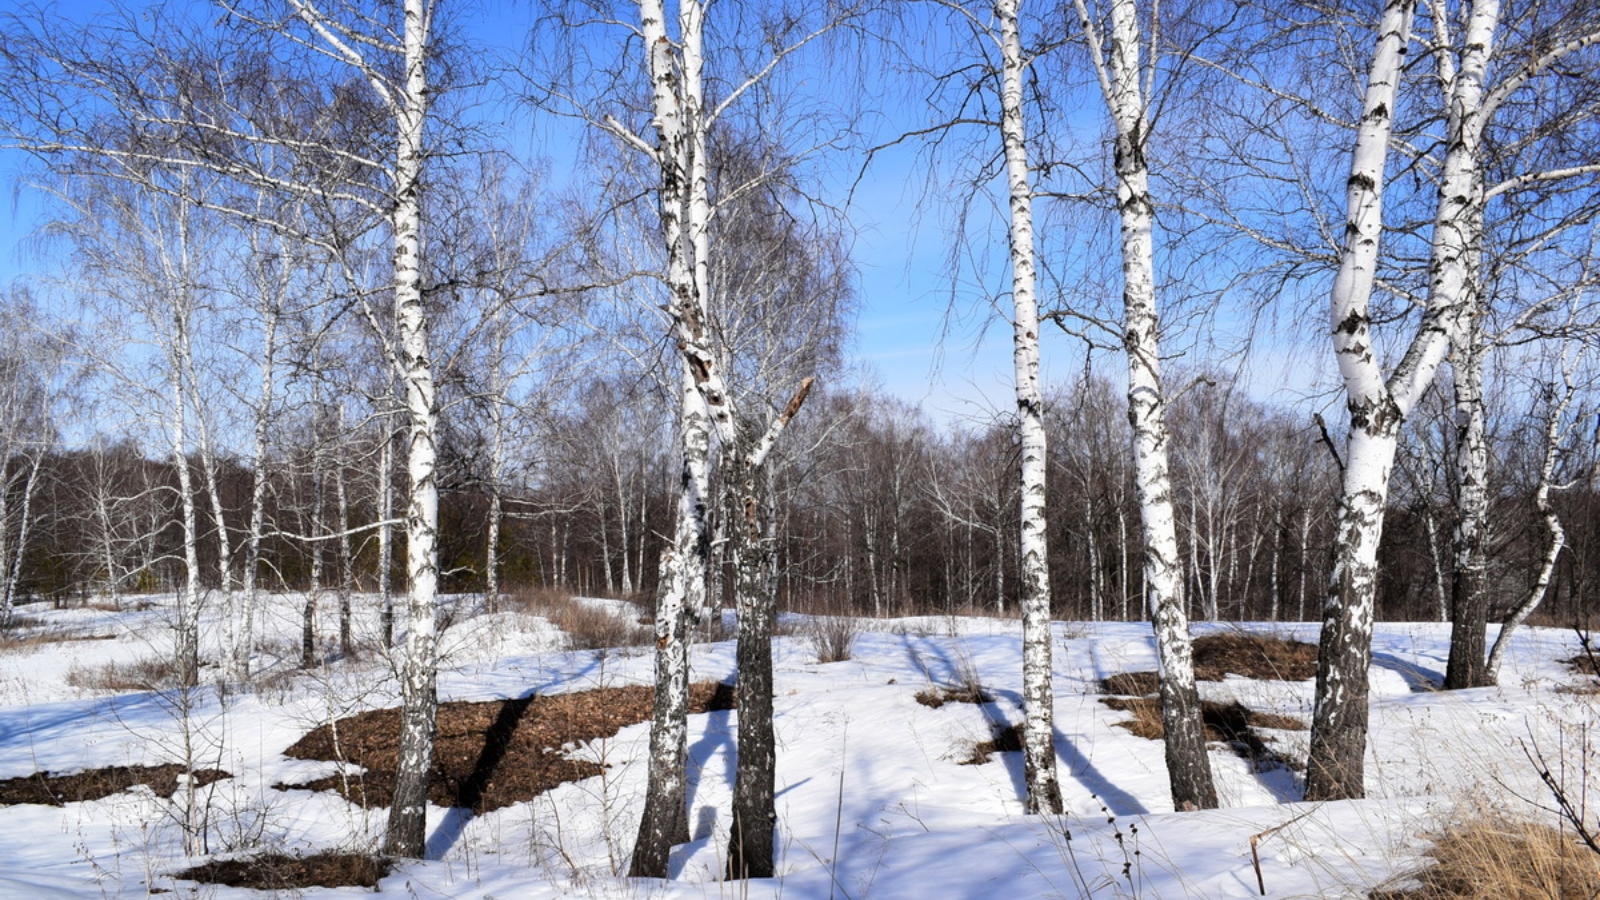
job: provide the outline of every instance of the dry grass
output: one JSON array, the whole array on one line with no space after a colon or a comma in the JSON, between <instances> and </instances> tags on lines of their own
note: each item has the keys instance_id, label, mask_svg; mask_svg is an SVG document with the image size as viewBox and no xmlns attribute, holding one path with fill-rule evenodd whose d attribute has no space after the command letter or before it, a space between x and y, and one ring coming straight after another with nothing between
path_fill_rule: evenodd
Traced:
<instances>
[{"instance_id":1,"label":"dry grass","mask_svg":"<svg viewBox=\"0 0 1600 900\"><path fill-rule=\"evenodd\" d=\"M117 636L112 634L85 634L59 626L53 626L44 619L15 613L10 623L0 630L0 652L29 649L66 642L110 640Z\"/></svg>"},{"instance_id":2,"label":"dry grass","mask_svg":"<svg viewBox=\"0 0 1600 900\"><path fill-rule=\"evenodd\" d=\"M992 702L993 697L975 681L966 681L961 684L931 687L918 692L915 697L918 703L928 707L937 709L948 703L960 703L983 704Z\"/></svg>"},{"instance_id":3,"label":"dry grass","mask_svg":"<svg viewBox=\"0 0 1600 900\"><path fill-rule=\"evenodd\" d=\"M620 614L606 607L580 601L565 592L552 589L528 589L509 596L508 601L512 606L529 614L544 617L567 635L570 650L596 650L646 646L654 641L653 629L639 623L635 616L626 613Z\"/></svg>"},{"instance_id":4,"label":"dry grass","mask_svg":"<svg viewBox=\"0 0 1600 900\"><path fill-rule=\"evenodd\" d=\"M127 663L113 662L90 668L71 668L64 677L68 685L81 689L117 692L168 690L178 685L177 667L174 660L162 658L150 658Z\"/></svg>"},{"instance_id":5,"label":"dry grass","mask_svg":"<svg viewBox=\"0 0 1600 900\"><path fill-rule=\"evenodd\" d=\"M1372 900L1559 900L1600 897L1600 856L1560 831L1549 826L1489 814L1472 819L1437 837L1428 855L1434 861L1426 867L1403 877L1413 886L1372 891Z\"/></svg>"}]
</instances>

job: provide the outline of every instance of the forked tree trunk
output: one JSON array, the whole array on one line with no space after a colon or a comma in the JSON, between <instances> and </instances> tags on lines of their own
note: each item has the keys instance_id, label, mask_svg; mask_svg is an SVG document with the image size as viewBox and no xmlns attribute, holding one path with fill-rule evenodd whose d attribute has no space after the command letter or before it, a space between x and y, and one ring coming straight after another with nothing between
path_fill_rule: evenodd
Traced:
<instances>
[{"instance_id":1,"label":"forked tree trunk","mask_svg":"<svg viewBox=\"0 0 1600 900\"><path fill-rule=\"evenodd\" d=\"M766 878L774 875L775 783L776 750L772 718L773 708L772 640L776 623L776 509L771 474L766 464L780 434L803 406L814 379L805 378L792 399L759 439L748 422L731 445L734 452L724 457L739 519L729 525L738 551L736 561L738 624L738 743L728 867L728 878Z\"/></svg>"},{"instance_id":2,"label":"forked tree trunk","mask_svg":"<svg viewBox=\"0 0 1600 900\"><path fill-rule=\"evenodd\" d=\"M1450 321L1431 304L1418 333L1390 380L1384 380L1372 341L1368 309L1375 276L1382 226L1382 194L1393 111L1411 31L1414 0L1388 0L1380 22L1347 189L1346 242L1330 297L1332 342L1346 391L1349 416L1347 451L1335 528L1333 571L1323 613L1314 709L1306 781L1308 801L1364 797L1364 754L1368 727L1369 667L1377 580L1377 554L1399 432L1405 417L1433 376L1447 346Z\"/></svg>"},{"instance_id":3,"label":"forked tree trunk","mask_svg":"<svg viewBox=\"0 0 1600 900\"><path fill-rule=\"evenodd\" d=\"M1010 217L1009 237L1012 283L1014 380L1020 447L1020 494L1019 597L1023 619L1024 780L1028 813L1061 814L1062 800L1056 773L1052 679L1051 598L1048 565L1046 502L1047 448L1040 387L1039 319L1035 289L1035 248L1023 97L1026 68L1018 19L1020 0L997 0L995 7L1001 30L1002 82L1001 93L1001 138L1006 161Z\"/></svg>"}]
</instances>

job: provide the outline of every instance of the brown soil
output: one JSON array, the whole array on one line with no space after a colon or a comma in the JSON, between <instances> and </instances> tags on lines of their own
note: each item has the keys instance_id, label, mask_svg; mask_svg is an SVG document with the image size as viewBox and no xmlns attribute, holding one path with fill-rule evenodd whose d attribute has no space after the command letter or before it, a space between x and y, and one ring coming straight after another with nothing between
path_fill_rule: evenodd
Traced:
<instances>
[{"instance_id":1,"label":"brown soil","mask_svg":"<svg viewBox=\"0 0 1600 900\"><path fill-rule=\"evenodd\" d=\"M977 684L964 684L964 685L929 688L918 692L915 697L918 703L931 708L939 708L948 703L961 703L982 704L992 702L993 698Z\"/></svg>"},{"instance_id":2,"label":"brown soil","mask_svg":"<svg viewBox=\"0 0 1600 900\"><path fill-rule=\"evenodd\" d=\"M375 888L381 878L389 874L392 866L388 859L360 854L332 852L324 852L302 857L273 853L253 857L209 862L175 874L175 878L204 883L271 891L323 887L357 886Z\"/></svg>"},{"instance_id":3,"label":"brown soil","mask_svg":"<svg viewBox=\"0 0 1600 900\"><path fill-rule=\"evenodd\" d=\"M113 766L65 775L53 775L46 771L19 778L0 780L0 805L34 804L56 805L102 799L137 785L148 785L157 795L170 797L178 791L178 777L186 771L182 764L165 764L156 766ZM205 769L194 772L195 781L202 786L230 777L229 773L214 769Z\"/></svg>"},{"instance_id":4,"label":"brown soil","mask_svg":"<svg viewBox=\"0 0 1600 900\"><path fill-rule=\"evenodd\" d=\"M1159 674L1154 671L1116 673L1099 681L1100 691L1105 694L1133 696L1143 696L1157 693L1159 689Z\"/></svg>"},{"instance_id":5,"label":"brown soil","mask_svg":"<svg viewBox=\"0 0 1600 900\"><path fill-rule=\"evenodd\" d=\"M435 765L430 776L430 800L439 806L469 808L481 814L528 800L559 785L600 774L604 768L590 761L568 759L562 749L613 736L622 728L651 718L654 687L641 685L499 701L443 703L439 707ZM386 709L366 712L312 730L284 752L292 758L350 762L365 768L365 774L329 777L302 784L273 786L279 789L333 790L364 806L387 806L392 801L398 745L400 710ZM731 686L703 681L691 686L690 713L732 709L735 697Z\"/></svg>"},{"instance_id":6,"label":"brown soil","mask_svg":"<svg viewBox=\"0 0 1600 900\"><path fill-rule=\"evenodd\" d=\"M1199 637L1193 641L1194 663L1197 680L1221 681L1226 674L1232 673L1255 679L1297 681L1315 678L1317 662L1317 649L1315 645L1285 638L1237 632L1227 632Z\"/></svg>"},{"instance_id":7,"label":"brown soil","mask_svg":"<svg viewBox=\"0 0 1600 900\"><path fill-rule=\"evenodd\" d=\"M1283 757L1267 746L1273 739L1258 734L1256 729L1291 730L1305 730L1308 726L1302 721L1291 717L1252 711L1236 701L1230 704L1202 700L1202 717L1206 740L1227 743L1243 758L1251 760L1259 768L1281 765L1298 770L1302 766L1297 762ZM1155 697L1103 697L1099 702L1113 709L1130 712L1134 719L1114 724L1137 736L1160 741L1164 736L1159 699Z\"/></svg>"},{"instance_id":8,"label":"brown soil","mask_svg":"<svg viewBox=\"0 0 1600 900\"><path fill-rule=\"evenodd\" d=\"M991 740L975 743L969 757L961 761L961 765L976 765L988 763L992 754L1003 752L1019 752L1023 750L1021 725L1003 725L996 723L993 727L993 736Z\"/></svg>"}]
</instances>

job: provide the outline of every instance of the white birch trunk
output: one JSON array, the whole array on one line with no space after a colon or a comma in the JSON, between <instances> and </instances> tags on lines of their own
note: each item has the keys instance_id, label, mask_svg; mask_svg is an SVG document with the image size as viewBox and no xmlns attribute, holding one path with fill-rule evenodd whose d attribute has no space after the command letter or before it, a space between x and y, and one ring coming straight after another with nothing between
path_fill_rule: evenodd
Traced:
<instances>
[{"instance_id":1,"label":"white birch trunk","mask_svg":"<svg viewBox=\"0 0 1600 900\"><path fill-rule=\"evenodd\" d=\"M1565 392L1549 411L1545 427L1540 472L1533 499L1547 532L1546 546L1539 569L1529 590L1505 620L1488 654L1485 679L1488 685L1498 684L1499 673L1510 637L1542 603L1548 591L1558 561L1566 541L1566 533L1559 515L1550 498L1564 430L1563 422L1576 392L1569 359L1564 375L1566 381Z\"/></svg>"},{"instance_id":2,"label":"white birch trunk","mask_svg":"<svg viewBox=\"0 0 1600 900\"><path fill-rule=\"evenodd\" d=\"M1025 68L1018 19L1020 0L997 0L995 8L1001 29L1002 80L1001 95L1001 136L1006 162L1010 217L1010 252L1013 310L1013 360L1020 446L1020 601L1023 617L1023 649L1024 765L1028 812L1038 814L1061 814L1062 803L1055 763L1050 610L1051 598L1048 567L1046 501L1047 450L1040 386L1039 322L1035 283L1035 248L1023 99Z\"/></svg>"},{"instance_id":3,"label":"white birch trunk","mask_svg":"<svg viewBox=\"0 0 1600 900\"><path fill-rule=\"evenodd\" d=\"M699 58L689 59L698 48L699 2L687 0L680 6L681 74L668 36L665 10L660 0L640 0L640 20L652 89L661 227L667 253L667 283L672 295L671 311L685 366L679 391L680 417L681 489L673 544L663 557L656 603L656 689L650 743L646 802L629 870L631 876L666 878L670 847L688 840L686 762L689 614L705 604L706 520L709 488L710 412L699 385L714 372L704 331L704 298L696 278L692 229L693 160L694 109L685 107L698 90L683 83L699 78Z\"/></svg>"},{"instance_id":4,"label":"white birch trunk","mask_svg":"<svg viewBox=\"0 0 1600 900\"><path fill-rule=\"evenodd\" d=\"M394 184L395 204L393 213L395 301L404 395L410 422L408 454L407 563L409 586L406 602L407 629L401 673L402 719L395 790L385 842L386 853L418 859L425 848L425 817L437 711L437 557L438 492L436 480L437 418L433 370L422 290L421 239L421 180L424 156L424 128L428 106L427 49L428 39L427 4L422 0L404 0L404 83L394 106L398 137Z\"/></svg>"},{"instance_id":5,"label":"white birch trunk","mask_svg":"<svg viewBox=\"0 0 1600 900\"><path fill-rule=\"evenodd\" d=\"M1388 0L1380 22L1347 189L1346 243L1330 296L1333 347L1345 387L1350 418L1348 447L1335 533L1335 562L1324 609L1306 789L1306 800L1364 797L1364 757L1368 718L1368 679L1377 574L1376 560L1397 439L1405 414L1397 400L1414 401L1408 389L1397 398L1383 378L1371 337L1368 308L1375 276L1382 225L1382 192L1394 105L1411 31L1414 0ZM1410 379L1424 384L1430 380L1447 343L1440 329L1437 346L1422 346L1422 334L1406 356Z\"/></svg>"},{"instance_id":6,"label":"white birch trunk","mask_svg":"<svg viewBox=\"0 0 1600 900\"><path fill-rule=\"evenodd\" d=\"M1484 89L1500 15L1499 0L1474 0L1467 21L1458 70L1452 72L1448 48L1440 53L1447 92L1447 151L1440 185L1430 265L1430 307L1448 310L1454 319L1456 387L1458 512L1451 542L1454 559L1451 588L1452 632L1444 686L1449 689L1489 685L1485 654L1488 602L1486 543L1488 539L1488 453L1482 385L1484 348L1480 345L1482 306L1480 271L1485 198L1480 155L1484 125Z\"/></svg>"},{"instance_id":7,"label":"white birch trunk","mask_svg":"<svg viewBox=\"0 0 1600 900\"><path fill-rule=\"evenodd\" d=\"M229 619L232 623L228 656L228 681L243 681L249 677L254 646L253 629L257 601L256 582L266 524L267 464L275 390L276 333L281 310L274 301L266 309L263 323L259 386L253 433L253 470L248 530L238 604L229 610Z\"/></svg>"},{"instance_id":8,"label":"white birch trunk","mask_svg":"<svg viewBox=\"0 0 1600 900\"><path fill-rule=\"evenodd\" d=\"M392 589L393 543L393 528L390 524L394 514L393 464L393 452L394 438L387 413L379 418L382 444L380 448L378 472L379 527L378 532L378 569L377 573L382 641L385 648L394 647L394 599Z\"/></svg>"},{"instance_id":9,"label":"white birch trunk","mask_svg":"<svg viewBox=\"0 0 1600 900\"><path fill-rule=\"evenodd\" d=\"M1179 810L1216 807L1217 799L1205 747L1198 693L1195 683L1173 504L1164 396L1160 373L1159 326L1154 282L1153 207L1148 186L1147 148L1148 126L1139 54L1141 39L1135 0L1110 0L1111 33L1107 45L1100 40L1084 0L1075 0L1083 32L1087 37L1104 98L1116 126L1115 165L1120 216L1124 307L1124 341L1129 367L1129 416L1134 436L1135 483L1144 532L1144 574L1147 604L1153 623L1161 669L1161 696L1166 758L1174 805Z\"/></svg>"},{"instance_id":10,"label":"white birch trunk","mask_svg":"<svg viewBox=\"0 0 1600 900\"><path fill-rule=\"evenodd\" d=\"M186 405L180 372L175 365L170 386L172 407L169 414L169 426L173 463L178 482L183 536L184 582L178 594L175 657L180 688L198 685L199 651L199 617L200 611L198 546L196 504L192 480L187 458L187 427ZM180 337L185 332L181 316L175 316L176 332Z\"/></svg>"}]
</instances>

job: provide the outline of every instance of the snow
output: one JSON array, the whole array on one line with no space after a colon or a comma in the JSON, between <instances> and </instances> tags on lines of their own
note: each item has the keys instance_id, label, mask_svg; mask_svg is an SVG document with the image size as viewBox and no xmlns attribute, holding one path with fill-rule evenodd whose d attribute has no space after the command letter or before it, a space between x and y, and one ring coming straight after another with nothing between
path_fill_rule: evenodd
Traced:
<instances>
[{"instance_id":1,"label":"snow","mask_svg":"<svg viewBox=\"0 0 1600 900\"><path fill-rule=\"evenodd\" d=\"M604 774L482 817L433 807L428 813L428 861L404 863L380 884L379 897L478 900L525 898L868 898L1259 897L1250 846L1254 836L1268 897L1357 896L1416 865L1431 833L1475 803L1532 811L1545 792L1525 753L1571 754L1596 716L1597 697L1558 689L1575 681L1557 661L1578 652L1571 632L1524 628L1511 643L1501 687L1446 693L1418 690L1441 677L1448 649L1447 625L1379 623L1375 633L1367 801L1301 804L1298 776L1282 769L1260 772L1217 743L1210 752L1223 809L1173 813L1160 746L1113 726L1128 716L1097 703L1098 678L1156 666L1155 646L1148 625L1055 623L1056 743L1066 815L1030 818L1023 811L1021 753L996 754L987 765L962 765L975 743L990 737L990 715L1020 721L1020 622L938 617L864 621L850 661L821 665L804 635L779 638L775 646L779 877L740 885L720 881L733 773L735 712L690 717L691 843L677 849L668 882L622 879L643 798L648 724L570 751L607 765ZM207 846L215 854L373 848L380 842L386 811L362 809L333 794L271 788L336 772L336 764L288 759L281 752L305 731L329 719L398 702L393 670L375 649L311 672L297 672L299 597L268 601L253 690L172 692L100 690L90 675L110 663L126 666L171 651L172 598L112 609L21 610L33 622L19 635L52 634L57 640L0 643L0 778L122 764L182 761L189 745L199 766L218 766L235 775L204 790ZM160 888L221 900L259 896L241 889L174 883L171 873L196 862L183 854L182 811L176 802L137 788L96 802L0 808L0 898L134 898ZM479 700L649 681L652 661L646 649L571 652L548 622L516 612L473 616L464 598L455 623L442 633L441 700ZM1313 685L1231 677L1201 686L1202 697L1309 720ZM918 704L916 692L975 676L997 699L992 706ZM696 679L732 675L733 644L698 644L692 660ZM1316 625L1201 625L1196 633L1233 626L1314 641ZM1273 731L1279 753L1304 758L1306 731ZM220 658L220 627L208 609L201 645L208 659ZM362 598L360 632L376 633L376 600ZM299 891L305 897L371 896L364 888Z\"/></svg>"}]
</instances>

